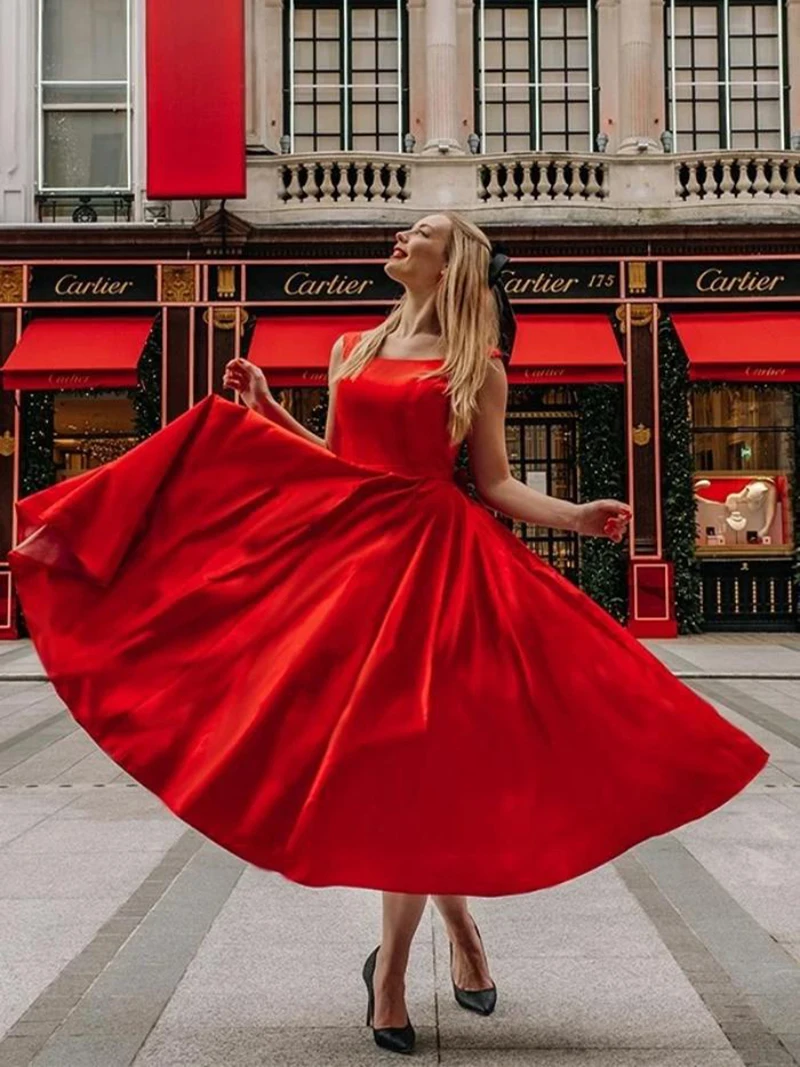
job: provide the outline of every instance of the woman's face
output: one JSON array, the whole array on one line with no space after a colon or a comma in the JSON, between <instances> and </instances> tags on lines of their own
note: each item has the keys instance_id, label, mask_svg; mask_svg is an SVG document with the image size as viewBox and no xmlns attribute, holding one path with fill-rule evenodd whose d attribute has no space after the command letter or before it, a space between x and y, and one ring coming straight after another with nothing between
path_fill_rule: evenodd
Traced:
<instances>
[{"instance_id":1,"label":"woman's face","mask_svg":"<svg viewBox=\"0 0 800 1067\"><path fill-rule=\"evenodd\" d=\"M452 223L446 216L434 214L420 219L411 229L397 232L395 248L385 266L388 275L408 289L423 292L435 289L441 278L446 265L446 252L452 232Z\"/></svg>"}]
</instances>

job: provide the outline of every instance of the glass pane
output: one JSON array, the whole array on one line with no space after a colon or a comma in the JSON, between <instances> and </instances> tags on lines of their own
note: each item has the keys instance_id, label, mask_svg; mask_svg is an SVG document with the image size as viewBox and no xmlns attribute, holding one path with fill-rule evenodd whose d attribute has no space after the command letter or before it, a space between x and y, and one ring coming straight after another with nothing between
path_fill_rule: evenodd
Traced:
<instances>
[{"instance_id":1,"label":"glass pane","mask_svg":"<svg viewBox=\"0 0 800 1067\"><path fill-rule=\"evenodd\" d=\"M687 20L685 25L679 32L701 36L717 36L717 8L710 6L698 6L689 9L692 18Z\"/></svg>"},{"instance_id":2,"label":"glass pane","mask_svg":"<svg viewBox=\"0 0 800 1067\"><path fill-rule=\"evenodd\" d=\"M540 34L544 37L564 37L564 12L563 8L543 8L540 13Z\"/></svg>"},{"instance_id":3,"label":"glass pane","mask_svg":"<svg viewBox=\"0 0 800 1067\"><path fill-rule=\"evenodd\" d=\"M585 7L571 7L566 10L567 28L567 35L573 37L583 37L587 36L587 12Z\"/></svg>"},{"instance_id":4,"label":"glass pane","mask_svg":"<svg viewBox=\"0 0 800 1067\"><path fill-rule=\"evenodd\" d=\"M352 108L352 125L354 133L364 134L365 133L374 133L376 130L376 109L374 105L370 104L354 104Z\"/></svg>"},{"instance_id":5,"label":"glass pane","mask_svg":"<svg viewBox=\"0 0 800 1067\"><path fill-rule=\"evenodd\" d=\"M564 41L546 39L541 41L541 63L543 68L563 70L565 66L565 52Z\"/></svg>"},{"instance_id":6,"label":"glass pane","mask_svg":"<svg viewBox=\"0 0 800 1067\"><path fill-rule=\"evenodd\" d=\"M756 39L756 62L759 67L777 67L779 60L778 40L776 36L769 36Z\"/></svg>"},{"instance_id":7,"label":"glass pane","mask_svg":"<svg viewBox=\"0 0 800 1067\"><path fill-rule=\"evenodd\" d=\"M503 47L501 41L486 41L485 46L485 69L489 71L502 69L503 57Z\"/></svg>"},{"instance_id":8,"label":"glass pane","mask_svg":"<svg viewBox=\"0 0 800 1067\"><path fill-rule=\"evenodd\" d=\"M313 37L313 10L308 10L295 8L295 37L309 39Z\"/></svg>"},{"instance_id":9,"label":"glass pane","mask_svg":"<svg viewBox=\"0 0 800 1067\"><path fill-rule=\"evenodd\" d=\"M378 106L378 115L379 129L382 134L396 134L398 131L398 110L396 104L383 103Z\"/></svg>"},{"instance_id":10,"label":"glass pane","mask_svg":"<svg viewBox=\"0 0 800 1067\"><path fill-rule=\"evenodd\" d=\"M677 7L675 10L675 32L680 36L689 36L692 32L692 9L685 7Z\"/></svg>"},{"instance_id":11,"label":"glass pane","mask_svg":"<svg viewBox=\"0 0 800 1067\"><path fill-rule=\"evenodd\" d=\"M715 130L719 127L720 119L719 109L714 103L698 102L695 104L696 124L698 129L706 130Z\"/></svg>"},{"instance_id":12,"label":"glass pane","mask_svg":"<svg viewBox=\"0 0 800 1067\"><path fill-rule=\"evenodd\" d=\"M352 10L352 33L354 38L374 38L376 35L376 14L375 9L362 9L356 8Z\"/></svg>"},{"instance_id":13,"label":"glass pane","mask_svg":"<svg viewBox=\"0 0 800 1067\"><path fill-rule=\"evenodd\" d=\"M487 133L493 133L502 131L504 126L503 117L503 106L499 104L487 104L485 111L486 115Z\"/></svg>"},{"instance_id":14,"label":"glass pane","mask_svg":"<svg viewBox=\"0 0 800 1067\"><path fill-rule=\"evenodd\" d=\"M511 70L520 71L526 74L529 70L529 42L526 40L509 40L506 44L505 56L506 66L506 70Z\"/></svg>"},{"instance_id":15,"label":"glass pane","mask_svg":"<svg viewBox=\"0 0 800 1067\"><path fill-rule=\"evenodd\" d=\"M569 126L570 130L577 131L588 131L589 123L589 118L588 105L584 103L576 103L568 104L567 110Z\"/></svg>"},{"instance_id":16,"label":"glass pane","mask_svg":"<svg viewBox=\"0 0 800 1067\"><path fill-rule=\"evenodd\" d=\"M42 0L42 43L44 80L125 80L127 76L127 61L128 41L126 0Z\"/></svg>"},{"instance_id":17,"label":"glass pane","mask_svg":"<svg viewBox=\"0 0 800 1067\"><path fill-rule=\"evenodd\" d=\"M494 38L502 38L503 34L503 9L487 8L484 14L484 20L486 36Z\"/></svg>"},{"instance_id":18,"label":"glass pane","mask_svg":"<svg viewBox=\"0 0 800 1067\"><path fill-rule=\"evenodd\" d=\"M691 69L692 59L692 53L691 42L689 39L681 38L675 42L675 59L676 69Z\"/></svg>"},{"instance_id":19,"label":"glass pane","mask_svg":"<svg viewBox=\"0 0 800 1067\"><path fill-rule=\"evenodd\" d=\"M375 70L376 66L376 46L373 40L354 40L352 43L351 52L353 68L364 70Z\"/></svg>"},{"instance_id":20,"label":"glass pane","mask_svg":"<svg viewBox=\"0 0 800 1067\"><path fill-rule=\"evenodd\" d=\"M718 44L716 38L699 38L694 41L695 61L695 69L701 68L717 70L719 61ZM689 52L690 41L680 42L686 46L686 52ZM686 65L690 66L688 60Z\"/></svg>"},{"instance_id":21,"label":"glass pane","mask_svg":"<svg viewBox=\"0 0 800 1067\"><path fill-rule=\"evenodd\" d=\"M755 130L755 105L753 101L743 101L732 101L731 108L731 116L732 128L736 130Z\"/></svg>"},{"instance_id":22,"label":"glass pane","mask_svg":"<svg viewBox=\"0 0 800 1067\"><path fill-rule=\"evenodd\" d=\"M127 86L112 86L90 85L88 86L44 86L42 92L43 104L121 104L125 105L127 101Z\"/></svg>"},{"instance_id":23,"label":"glass pane","mask_svg":"<svg viewBox=\"0 0 800 1067\"><path fill-rule=\"evenodd\" d=\"M340 134L341 130L341 112L339 107L324 105L317 108L317 128L319 133L324 134Z\"/></svg>"},{"instance_id":24,"label":"glass pane","mask_svg":"<svg viewBox=\"0 0 800 1067\"><path fill-rule=\"evenodd\" d=\"M316 42L316 64L318 70L338 71L340 67L340 43L336 40L323 39Z\"/></svg>"},{"instance_id":25,"label":"glass pane","mask_svg":"<svg viewBox=\"0 0 800 1067\"><path fill-rule=\"evenodd\" d=\"M708 133L699 133L695 138L695 150L702 151L711 149L714 150L721 148L721 139L719 131Z\"/></svg>"},{"instance_id":26,"label":"glass pane","mask_svg":"<svg viewBox=\"0 0 800 1067\"><path fill-rule=\"evenodd\" d=\"M396 41L387 40L379 42L378 47L378 68L382 75L381 81L386 81L390 80L389 76L393 74L396 80L398 65L398 47Z\"/></svg>"},{"instance_id":27,"label":"glass pane","mask_svg":"<svg viewBox=\"0 0 800 1067\"><path fill-rule=\"evenodd\" d=\"M739 5L731 5L729 12L729 20L730 34L735 35L741 34L750 35L753 31L753 8L749 6Z\"/></svg>"},{"instance_id":28,"label":"glass pane","mask_svg":"<svg viewBox=\"0 0 800 1067\"><path fill-rule=\"evenodd\" d=\"M313 44L309 41L295 41L295 55L294 57L296 74L313 71L314 55Z\"/></svg>"},{"instance_id":29,"label":"glass pane","mask_svg":"<svg viewBox=\"0 0 800 1067\"><path fill-rule=\"evenodd\" d=\"M757 129L763 131L773 131L779 129L780 125L780 105L778 101L766 101L760 100L758 103L758 121L756 125Z\"/></svg>"},{"instance_id":30,"label":"glass pane","mask_svg":"<svg viewBox=\"0 0 800 1067\"><path fill-rule=\"evenodd\" d=\"M529 33L529 24L528 13L525 9L509 8L504 9L505 19L505 37L528 37ZM498 36L502 36L502 28L498 32Z\"/></svg>"},{"instance_id":31,"label":"glass pane","mask_svg":"<svg viewBox=\"0 0 800 1067\"><path fill-rule=\"evenodd\" d=\"M529 134L515 134L508 137L505 151L511 153L529 152L531 147Z\"/></svg>"},{"instance_id":32,"label":"glass pane","mask_svg":"<svg viewBox=\"0 0 800 1067\"><path fill-rule=\"evenodd\" d=\"M588 69L588 53L587 42L584 40L569 40L567 43L567 69L574 72L580 72L583 76Z\"/></svg>"},{"instance_id":33,"label":"glass pane","mask_svg":"<svg viewBox=\"0 0 800 1067\"><path fill-rule=\"evenodd\" d=\"M550 103L542 105L542 129L551 132L566 130L566 109L564 104L554 103Z\"/></svg>"},{"instance_id":34,"label":"glass pane","mask_svg":"<svg viewBox=\"0 0 800 1067\"><path fill-rule=\"evenodd\" d=\"M777 35L778 31L778 12L777 5L773 3L772 5L760 5L756 7L755 14L755 20L756 32L760 34L772 34Z\"/></svg>"},{"instance_id":35,"label":"glass pane","mask_svg":"<svg viewBox=\"0 0 800 1067\"><path fill-rule=\"evenodd\" d=\"M377 14L378 24L378 35L382 38L397 38L397 12L395 8L383 8L378 10Z\"/></svg>"},{"instance_id":36,"label":"glass pane","mask_svg":"<svg viewBox=\"0 0 800 1067\"><path fill-rule=\"evenodd\" d=\"M128 184L127 170L128 158L127 113L120 112L45 112L43 117L45 150L44 167L44 179L46 187L76 189L101 188L124 189Z\"/></svg>"},{"instance_id":37,"label":"glass pane","mask_svg":"<svg viewBox=\"0 0 800 1067\"><path fill-rule=\"evenodd\" d=\"M319 9L315 11L315 36L319 38L325 38L338 40L340 36L340 13L338 8L331 9Z\"/></svg>"},{"instance_id":38,"label":"glass pane","mask_svg":"<svg viewBox=\"0 0 800 1067\"><path fill-rule=\"evenodd\" d=\"M524 104L512 104L507 107L506 111L507 129L509 133L521 133L527 131L530 125L529 114L530 116L530 110L528 106Z\"/></svg>"},{"instance_id":39,"label":"glass pane","mask_svg":"<svg viewBox=\"0 0 800 1067\"><path fill-rule=\"evenodd\" d=\"M741 37L743 38L732 37L730 41L731 67L752 66L754 61L753 39Z\"/></svg>"}]
</instances>

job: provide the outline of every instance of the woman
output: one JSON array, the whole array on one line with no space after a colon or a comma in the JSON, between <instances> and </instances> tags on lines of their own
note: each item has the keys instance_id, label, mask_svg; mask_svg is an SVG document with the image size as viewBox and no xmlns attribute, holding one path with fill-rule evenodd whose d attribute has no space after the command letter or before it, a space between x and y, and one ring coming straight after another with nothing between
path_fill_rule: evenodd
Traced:
<instances>
[{"instance_id":1,"label":"woman","mask_svg":"<svg viewBox=\"0 0 800 1067\"><path fill-rule=\"evenodd\" d=\"M521 520L620 540L631 515L627 505L611 499L576 505L538 493L510 477L504 442L505 376L495 352L498 324L487 281L491 248L483 233L454 214L428 216L399 236L386 270L406 288L403 301L378 330L338 341L331 356L329 417L324 442L275 404L262 374L243 360L229 363L224 383L243 394L245 407L211 396L122 458L18 503L22 542L9 558L32 637L54 686L74 716L109 755L188 823L243 858L308 886L347 885L383 890L383 939L364 964L369 1019L379 1046L411 1052L415 1034L403 999L409 947L429 893L449 929L455 997L463 1007L488 1015L496 992L464 894L496 896L542 889L586 872L641 841L710 812L742 789L764 765L768 754L676 679L598 606L543 562L457 486L452 472L460 441L468 439L475 483L484 504Z\"/></svg>"}]
</instances>

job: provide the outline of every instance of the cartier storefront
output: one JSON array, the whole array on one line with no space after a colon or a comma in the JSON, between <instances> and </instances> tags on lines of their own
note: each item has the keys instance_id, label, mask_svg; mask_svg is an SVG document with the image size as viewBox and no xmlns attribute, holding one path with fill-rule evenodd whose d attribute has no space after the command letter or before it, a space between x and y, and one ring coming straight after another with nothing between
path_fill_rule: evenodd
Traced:
<instances>
[{"instance_id":1,"label":"cartier storefront","mask_svg":"<svg viewBox=\"0 0 800 1067\"><path fill-rule=\"evenodd\" d=\"M517 343L509 372L508 450L513 473L532 487L574 499L621 493L635 506L629 546L617 562L623 592L599 589L593 572L610 561L571 535L514 524L514 533L570 578L581 583L640 636L671 636L683 627L687 584L675 567L693 566L698 609L704 627L795 628L795 422L800 381L800 257L747 258L615 253L614 241L603 242L604 255L533 255L535 245L513 235L507 242L515 256L503 280L518 317ZM300 418L319 431L324 425L327 367L331 345L342 332L372 328L399 294L383 270L385 240L374 237L374 254L352 259L298 243L294 255L265 243L206 254L102 255L96 247L75 258L0 259L0 413L0 578L7 612L0 619L0 636L16 636L20 621L5 557L15 540L14 500L47 485L111 461L213 391L221 393L224 365L233 355L244 355L263 367L274 393ZM687 525L675 521L675 508L694 509L693 544L684 544Z\"/></svg>"}]
</instances>

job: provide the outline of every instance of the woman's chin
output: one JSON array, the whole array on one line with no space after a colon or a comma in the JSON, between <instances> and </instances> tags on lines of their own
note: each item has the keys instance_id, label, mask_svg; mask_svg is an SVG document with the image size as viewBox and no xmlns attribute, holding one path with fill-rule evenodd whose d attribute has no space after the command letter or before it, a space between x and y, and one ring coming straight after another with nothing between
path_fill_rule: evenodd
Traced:
<instances>
[{"instance_id":1,"label":"woman's chin","mask_svg":"<svg viewBox=\"0 0 800 1067\"><path fill-rule=\"evenodd\" d=\"M389 259L384 265L384 271L389 277L401 284L403 284L403 279L402 260L398 259Z\"/></svg>"}]
</instances>

